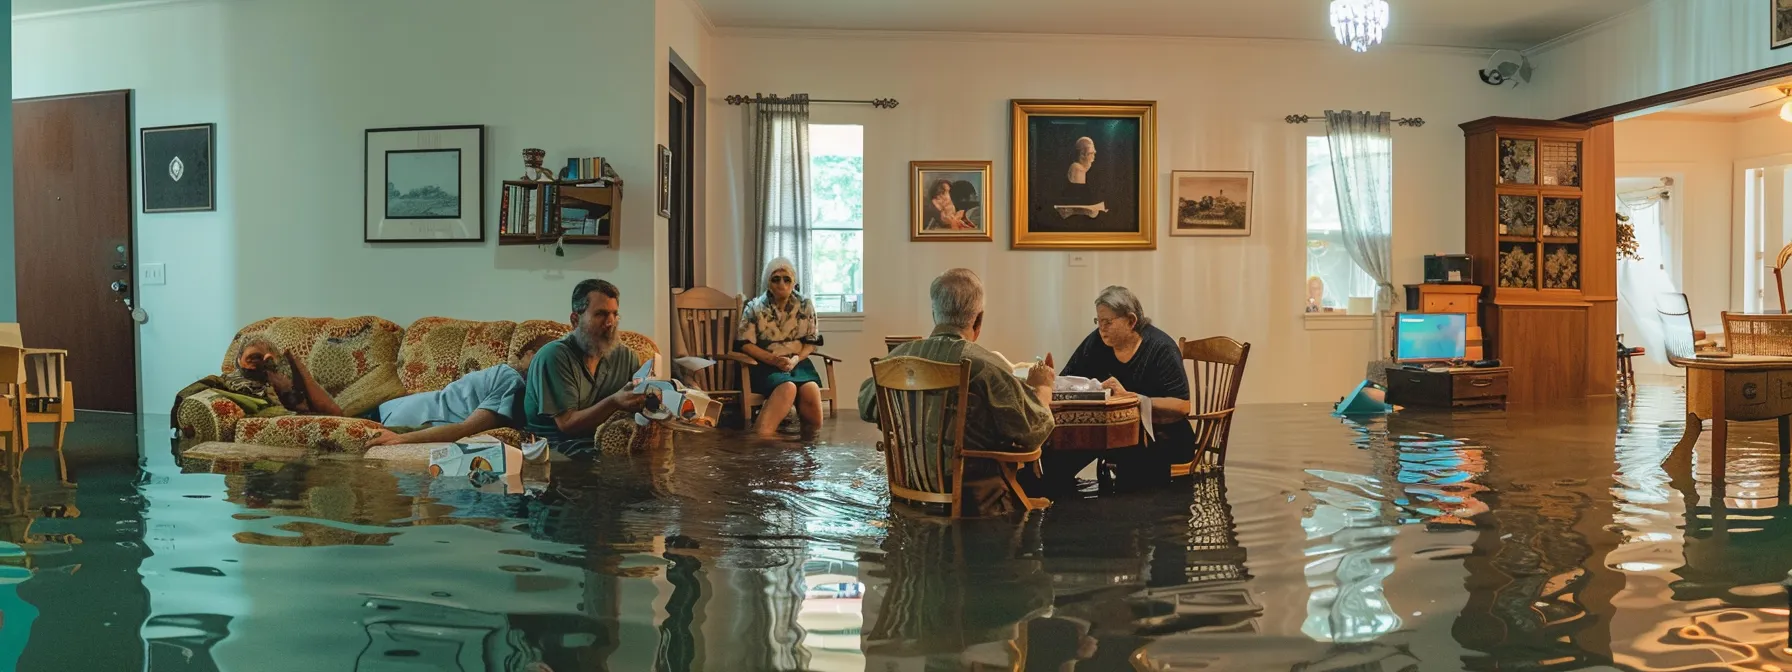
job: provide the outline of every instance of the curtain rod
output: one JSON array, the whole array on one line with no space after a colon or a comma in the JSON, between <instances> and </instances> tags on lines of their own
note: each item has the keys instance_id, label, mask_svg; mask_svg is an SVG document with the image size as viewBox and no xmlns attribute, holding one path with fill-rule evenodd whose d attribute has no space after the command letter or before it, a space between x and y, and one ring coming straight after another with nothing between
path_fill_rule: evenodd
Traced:
<instances>
[{"instance_id":1,"label":"curtain rod","mask_svg":"<svg viewBox=\"0 0 1792 672\"><path fill-rule=\"evenodd\" d=\"M1324 115L1289 115L1284 118L1285 122L1289 124L1301 124L1316 121L1324 122ZM1421 118L1414 117L1412 118L1396 118L1391 120L1395 125L1406 127L1422 127L1426 122Z\"/></svg>"},{"instance_id":2,"label":"curtain rod","mask_svg":"<svg viewBox=\"0 0 1792 672\"><path fill-rule=\"evenodd\" d=\"M899 101L893 98L880 98L868 100L830 99L814 99L805 94L795 94L785 97L755 93L751 96L737 94L725 96L724 100L731 105L742 105L752 103L766 103L770 104L787 103L864 104L881 109L891 109L899 106Z\"/></svg>"}]
</instances>

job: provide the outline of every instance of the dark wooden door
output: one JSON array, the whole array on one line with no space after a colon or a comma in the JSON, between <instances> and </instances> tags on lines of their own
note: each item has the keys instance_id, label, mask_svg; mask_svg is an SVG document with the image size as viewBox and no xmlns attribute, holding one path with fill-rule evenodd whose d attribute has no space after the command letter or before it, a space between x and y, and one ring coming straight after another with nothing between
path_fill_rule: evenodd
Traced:
<instances>
[{"instance_id":1,"label":"dark wooden door","mask_svg":"<svg viewBox=\"0 0 1792 672\"><path fill-rule=\"evenodd\" d=\"M68 377L74 385L77 409L136 413L136 329L128 308L133 283L130 91L120 91L13 101L14 191L18 318L26 346L68 350Z\"/></svg>"}]
</instances>

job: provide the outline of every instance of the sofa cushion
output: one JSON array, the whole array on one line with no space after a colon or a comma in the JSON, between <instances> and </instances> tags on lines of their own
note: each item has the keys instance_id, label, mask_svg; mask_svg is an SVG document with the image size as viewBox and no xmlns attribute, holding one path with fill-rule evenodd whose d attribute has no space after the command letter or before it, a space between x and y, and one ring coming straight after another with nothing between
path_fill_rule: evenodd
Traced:
<instances>
[{"instance_id":1,"label":"sofa cushion","mask_svg":"<svg viewBox=\"0 0 1792 672\"><path fill-rule=\"evenodd\" d=\"M537 336L544 335L560 336L568 330L567 324L537 320L521 322L499 321L482 322L441 317L425 317L416 321L406 330L398 355L398 380L408 393L440 390L461 376L499 364L513 361L520 349Z\"/></svg>"},{"instance_id":2,"label":"sofa cushion","mask_svg":"<svg viewBox=\"0 0 1792 672\"><path fill-rule=\"evenodd\" d=\"M359 417L386 402L406 395L407 391L399 381L396 364L383 364L332 396L346 417Z\"/></svg>"},{"instance_id":3,"label":"sofa cushion","mask_svg":"<svg viewBox=\"0 0 1792 672\"><path fill-rule=\"evenodd\" d=\"M343 453L358 455L365 451L367 441L378 435L383 428L379 423L363 419L326 416L301 416L296 415L270 418L245 418L237 422L233 440L237 442L289 447L306 447L321 453Z\"/></svg>"},{"instance_id":4,"label":"sofa cushion","mask_svg":"<svg viewBox=\"0 0 1792 672\"><path fill-rule=\"evenodd\" d=\"M258 336L266 338L283 350L289 350L304 361L320 384L334 396L356 381L381 367L397 364L401 330L395 323L376 317L365 316L345 319L288 317L268 318L251 324L240 330L227 349L221 368L223 373L235 372L242 343L249 338ZM290 375L283 362L279 368Z\"/></svg>"}]
</instances>

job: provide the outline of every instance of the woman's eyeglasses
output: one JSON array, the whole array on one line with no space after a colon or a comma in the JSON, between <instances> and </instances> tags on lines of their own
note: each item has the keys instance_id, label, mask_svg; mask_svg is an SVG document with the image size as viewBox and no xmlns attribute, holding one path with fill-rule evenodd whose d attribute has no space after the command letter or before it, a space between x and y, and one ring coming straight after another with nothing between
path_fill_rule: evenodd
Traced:
<instances>
[{"instance_id":1,"label":"woman's eyeglasses","mask_svg":"<svg viewBox=\"0 0 1792 672\"><path fill-rule=\"evenodd\" d=\"M1123 318L1093 318L1092 322L1099 328L1105 328Z\"/></svg>"},{"instance_id":2,"label":"woman's eyeglasses","mask_svg":"<svg viewBox=\"0 0 1792 672\"><path fill-rule=\"evenodd\" d=\"M793 282L792 278L785 276L772 276L769 281L773 284L789 284Z\"/></svg>"}]
</instances>

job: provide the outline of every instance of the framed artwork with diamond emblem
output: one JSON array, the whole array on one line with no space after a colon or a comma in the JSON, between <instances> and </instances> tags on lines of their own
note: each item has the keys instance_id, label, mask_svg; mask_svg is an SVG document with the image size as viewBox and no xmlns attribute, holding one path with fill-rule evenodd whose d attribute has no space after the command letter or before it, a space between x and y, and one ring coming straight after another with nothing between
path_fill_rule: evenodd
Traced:
<instances>
[{"instance_id":1,"label":"framed artwork with diamond emblem","mask_svg":"<svg viewBox=\"0 0 1792 672\"><path fill-rule=\"evenodd\" d=\"M147 213L215 211L215 174L214 123L142 128L140 132L140 154L142 161L142 212Z\"/></svg>"}]
</instances>

